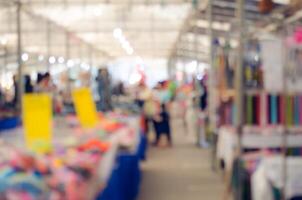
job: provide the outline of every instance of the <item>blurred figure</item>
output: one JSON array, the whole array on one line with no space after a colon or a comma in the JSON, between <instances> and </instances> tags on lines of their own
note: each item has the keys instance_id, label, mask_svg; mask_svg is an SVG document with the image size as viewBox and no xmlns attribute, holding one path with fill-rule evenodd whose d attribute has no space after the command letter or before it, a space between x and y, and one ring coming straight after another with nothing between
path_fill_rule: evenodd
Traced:
<instances>
[{"instance_id":1,"label":"blurred figure","mask_svg":"<svg viewBox=\"0 0 302 200\"><path fill-rule=\"evenodd\" d=\"M201 92L200 90L201 95L200 93L200 98L199 103L201 111L205 111L207 108L208 103L207 102L208 97L208 93L206 85L204 81L202 80L200 83L201 88L200 86Z\"/></svg>"},{"instance_id":2,"label":"blurred figure","mask_svg":"<svg viewBox=\"0 0 302 200\"><path fill-rule=\"evenodd\" d=\"M103 68L104 69L99 69L98 74L96 79L97 83L99 97L100 99L99 104L99 108L103 111L107 111L112 109L111 94L111 80L107 69Z\"/></svg>"},{"instance_id":3,"label":"blurred figure","mask_svg":"<svg viewBox=\"0 0 302 200\"><path fill-rule=\"evenodd\" d=\"M14 92L14 96L12 100L12 106L15 107L17 106L19 93L19 89L17 77L15 74L13 77L13 84Z\"/></svg>"},{"instance_id":4,"label":"blurred figure","mask_svg":"<svg viewBox=\"0 0 302 200\"><path fill-rule=\"evenodd\" d=\"M186 132L188 140L193 143L197 142L198 138L197 139L198 133L198 107L196 104L197 98L198 98L196 94L194 93L189 94L186 101L186 114L185 112L186 128L187 132Z\"/></svg>"},{"instance_id":5,"label":"blurred figure","mask_svg":"<svg viewBox=\"0 0 302 200\"><path fill-rule=\"evenodd\" d=\"M120 97L121 96L125 95L125 89L124 85L122 81L120 81L117 85L116 90L117 88L117 93Z\"/></svg>"},{"instance_id":6,"label":"blurred figure","mask_svg":"<svg viewBox=\"0 0 302 200\"><path fill-rule=\"evenodd\" d=\"M138 86L137 89L136 94L136 98L135 102L141 110L141 114L143 119L144 119L144 129L146 134L148 135L150 128L150 124L154 115L154 106L152 96L152 92L146 85L144 81L141 81Z\"/></svg>"},{"instance_id":7,"label":"blurred figure","mask_svg":"<svg viewBox=\"0 0 302 200\"><path fill-rule=\"evenodd\" d=\"M31 84L31 79L29 75L25 75L25 93L32 93L34 89L32 83Z\"/></svg>"},{"instance_id":8,"label":"blurred figure","mask_svg":"<svg viewBox=\"0 0 302 200\"><path fill-rule=\"evenodd\" d=\"M140 82L137 88L136 95L136 100L135 100L137 105L141 108L143 108L146 101L150 99L152 95L152 91L148 88L144 82Z\"/></svg>"},{"instance_id":9,"label":"blurred figure","mask_svg":"<svg viewBox=\"0 0 302 200\"><path fill-rule=\"evenodd\" d=\"M154 142L153 144L154 146L158 146L162 135L165 135L167 138L169 147L170 146L172 146L172 141L170 125L170 116L166 108L166 105L164 104L163 103L160 107L159 113L154 116L153 119L154 128L156 133L156 137Z\"/></svg>"},{"instance_id":10,"label":"blurred figure","mask_svg":"<svg viewBox=\"0 0 302 200\"><path fill-rule=\"evenodd\" d=\"M38 73L37 76L37 80L36 85L37 85L41 82L43 78L43 74L42 73Z\"/></svg>"},{"instance_id":11,"label":"blurred figure","mask_svg":"<svg viewBox=\"0 0 302 200\"><path fill-rule=\"evenodd\" d=\"M157 146L159 143L162 135L166 135L168 141L168 145L172 147L172 141L170 125L170 116L168 111L167 106L171 100L171 96L167 86L166 82L161 82L157 84L157 85L154 89L154 101L157 102L159 109L157 109L158 111L154 114L153 119L153 123L156 134L156 138L153 145Z\"/></svg>"},{"instance_id":12,"label":"blurred figure","mask_svg":"<svg viewBox=\"0 0 302 200\"><path fill-rule=\"evenodd\" d=\"M0 108L3 108L5 103L5 99L4 94L2 91L1 86L0 88Z\"/></svg>"},{"instance_id":13,"label":"blurred figure","mask_svg":"<svg viewBox=\"0 0 302 200\"><path fill-rule=\"evenodd\" d=\"M35 92L41 92L50 93L55 91L55 86L52 82L50 74L48 72L46 73L39 78L37 84L35 88Z\"/></svg>"}]
</instances>

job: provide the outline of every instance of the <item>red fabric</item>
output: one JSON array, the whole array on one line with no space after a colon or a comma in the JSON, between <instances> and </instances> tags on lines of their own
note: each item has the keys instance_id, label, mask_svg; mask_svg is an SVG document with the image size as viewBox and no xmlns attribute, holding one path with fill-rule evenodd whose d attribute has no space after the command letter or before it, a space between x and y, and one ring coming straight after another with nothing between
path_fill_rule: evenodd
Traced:
<instances>
[{"instance_id":1,"label":"red fabric","mask_svg":"<svg viewBox=\"0 0 302 200\"><path fill-rule=\"evenodd\" d=\"M79 150L83 151L87 151L96 149L102 152L106 152L110 148L110 144L106 142L103 142L99 140L92 139L90 140L89 141L85 143L80 146L79 145Z\"/></svg>"},{"instance_id":2,"label":"red fabric","mask_svg":"<svg viewBox=\"0 0 302 200\"><path fill-rule=\"evenodd\" d=\"M143 133L145 134L147 131L147 127L146 120L144 115L141 115L140 120L140 127Z\"/></svg>"}]
</instances>

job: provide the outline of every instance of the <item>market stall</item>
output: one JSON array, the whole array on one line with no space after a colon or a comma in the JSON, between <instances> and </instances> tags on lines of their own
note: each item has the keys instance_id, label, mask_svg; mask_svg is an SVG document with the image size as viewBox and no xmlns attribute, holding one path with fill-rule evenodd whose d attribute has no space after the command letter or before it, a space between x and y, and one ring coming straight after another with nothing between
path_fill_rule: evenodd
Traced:
<instances>
[{"instance_id":1,"label":"market stall","mask_svg":"<svg viewBox=\"0 0 302 200\"><path fill-rule=\"evenodd\" d=\"M107 125L107 130L100 128L93 130L87 132L81 129L73 118L65 119L55 119L54 122L55 127L54 132L54 151L46 155L38 155L30 153L25 150L23 132L21 128L1 133L1 141L2 145L1 152L3 156L1 160L1 190L0 192L2 196L16 196L16 198L37 199L97 199L133 199L137 196L140 179L140 173L139 160L144 151L142 147L142 138L137 117L125 116L119 116L115 114L111 114L109 119L115 119L120 125Z\"/></svg>"}]
</instances>

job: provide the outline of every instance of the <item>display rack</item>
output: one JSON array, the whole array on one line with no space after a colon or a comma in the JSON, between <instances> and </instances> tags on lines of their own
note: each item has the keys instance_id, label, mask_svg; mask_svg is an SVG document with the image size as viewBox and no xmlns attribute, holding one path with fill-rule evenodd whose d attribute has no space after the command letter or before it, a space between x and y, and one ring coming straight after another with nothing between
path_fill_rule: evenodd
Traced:
<instances>
[{"instance_id":1,"label":"display rack","mask_svg":"<svg viewBox=\"0 0 302 200\"><path fill-rule=\"evenodd\" d=\"M281 199L286 199L286 186L288 175L288 168L287 163L289 152L294 147L301 147L302 143L293 143L294 139L298 141L300 136L292 133L301 132L301 115L300 111L301 105L301 98L299 93L288 90L287 85L286 78L282 77L284 81L282 90L278 91L266 91L263 81L265 72L261 71L261 64L260 57L257 58L258 62L250 64L245 63L249 56L245 56L246 48L246 40L249 35L245 34L245 18L244 9L246 1L238 0L237 3L239 41L238 52L238 58L235 73L235 88L225 87L222 93L219 84L210 91L219 90L220 97L224 93L228 100L218 105L218 113L222 116L220 121L219 126L236 133L236 143L237 151L232 156L242 159L245 157L245 151L252 148L247 146L252 135L259 137L266 137L267 143L262 145L255 143L252 149L279 149L274 152L282 156L282 169L279 174L282 178L284 184L281 188ZM245 190L239 182L235 198L241 200ZM236 170L240 170L242 168L240 161L231 167ZM226 173L227 185L231 182L230 178L231 174ZM238 175L237 180L241 181L244 175L237 171ZM283 66L282 76L286 76L287 73ZM270 146L269 140L275 141L273 146ZM212 61L213 69L216 63ZM274 133L274 132L279 132L277 137ZM230 135L231 138L223 138L226 139L232 139L233 136ZM223 80L216 76L215 79ZM263 126L267 131L262 131ZM225 65L224 61L219 64ZM210 58L215 60L215 56ZM232 148L229 152L234 151Z\"/></svg>"}]
</instances>

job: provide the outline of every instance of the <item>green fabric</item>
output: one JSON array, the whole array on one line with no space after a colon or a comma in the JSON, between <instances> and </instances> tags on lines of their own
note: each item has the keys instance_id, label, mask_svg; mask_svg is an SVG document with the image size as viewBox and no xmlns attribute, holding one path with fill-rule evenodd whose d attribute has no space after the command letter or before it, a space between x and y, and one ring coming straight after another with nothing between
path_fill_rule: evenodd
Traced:
<instances>
[{"instance_id":1,"label":"green fabric","mask_svg":"<svg viewBox=\"0 0 302 200\"><path fill-rule=\"evenodd\" d=\"M272 187L273 194L274 198L274 200L281 200L282 198L281 191L278 189L274 187Z\"/></svg>"},{"instance_id":2,"label":"green fabric","mask_svg":"<svg viewBox=\"0 0 302 200\"><path fill-rule=\"evenodd\" d=\"M177 87L176 83L173 81L172 80L169 84L168 88L172 95L173 94L174 95L176 93Z\"/></svg>"},{"instance_id":3,"label":"green fabric","mask_svg":"<svg viewBox=\"0 0 302 200\"><path fill-rule=\"evenodd\" d=\"M247 124L250 124L248 125L252 124L253 116L253 104L252 106L253 102L252 99L253 97L249 95L247 97Z\"/></svg>"},{"instance_id":4,"label":"green fabric","mask_svg":"<svg viewBox=\"0 0 302 200\"><path fill-rule=\"evenodd\" d=\"M293 125L293 112L292 97L290 96L286 96L286 125L290 126Z\"/></svg>"},{"instance_id":5,"label":"green fabric","mask_svg":"<svg viewBox=\"0 0 302 200\"><path fill-rule=\"evenodd\" d=\"M192 4L194 8L197 8L198 6L198 0L192 0Z\"/></svg>"},{"instance_id":6,"label":"green fabric","mask_svg":"<svg viewBox=\"0 0 302 200\"><path fill-rule=\"evenodd\" d=\"M252 200L251 195L251 186L249 173L246 170L244 166L244 162L242 160L236 159L233 164L232 175L231 180L231 184L234 196L234 200Z\"/></svg>"}]
</instances>

